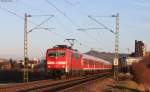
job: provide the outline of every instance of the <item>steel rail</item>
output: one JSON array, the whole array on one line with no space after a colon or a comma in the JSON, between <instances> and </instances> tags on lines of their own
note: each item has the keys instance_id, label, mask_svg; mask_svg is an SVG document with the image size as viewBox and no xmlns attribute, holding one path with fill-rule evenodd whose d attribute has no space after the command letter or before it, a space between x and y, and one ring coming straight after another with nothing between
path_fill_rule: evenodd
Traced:
<instances>
[{"instance_id":1,"label":"steel rail","mask_svg":"<svg viewBox=\"0 0 150 92\"><path fill-rule=\"evenodd\" d=\"M49 92L55 92L66 89L67 88L77 85L83 83L93 80L97 79L101 77L104 77L106 75L93 75L95 76L90 76L78 79L71 80L67 81L59 82L54 84L50 84L44 85L37 87L35 87L28 89L17 91L18 92L46 92L44 91Z\"/></svg>"}]
</instances>

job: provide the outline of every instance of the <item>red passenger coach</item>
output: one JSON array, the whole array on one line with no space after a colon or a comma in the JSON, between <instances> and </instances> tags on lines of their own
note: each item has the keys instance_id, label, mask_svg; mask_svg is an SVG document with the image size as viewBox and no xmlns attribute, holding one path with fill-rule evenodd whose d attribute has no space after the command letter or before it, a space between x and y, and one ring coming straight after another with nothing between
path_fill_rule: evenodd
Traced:
<instances>
[{"instance_id":1,"label":"red passenger coach","mask_svg":"<svg viewBox=\"0 0 150 92\"><path fill-rule=\"evenodd\" d=\"M105 60L101 59L100 58L89 55L83 54L82 62L83 64L83 71L86 73L93 73L98 72L96 73L100 72L104 72L109 71L112 69L112 64L109 62Z\"/></svg>"},{"instance_id":2,"label":"red passenger coach","mask_svg":"<svg viewBox=\"0 0 150 92\"><path fill-rule=\"evenodd\" d=\"M56 76L60 76L66 74L68 74L73 71L77 71L81 69L82 68L81 63L82 55L81 53L77 51L72 49L69 47L65 45L58 45L52 48L47 50L46 57L46 69L49 75Z\"/></svg>"}]
</instances>

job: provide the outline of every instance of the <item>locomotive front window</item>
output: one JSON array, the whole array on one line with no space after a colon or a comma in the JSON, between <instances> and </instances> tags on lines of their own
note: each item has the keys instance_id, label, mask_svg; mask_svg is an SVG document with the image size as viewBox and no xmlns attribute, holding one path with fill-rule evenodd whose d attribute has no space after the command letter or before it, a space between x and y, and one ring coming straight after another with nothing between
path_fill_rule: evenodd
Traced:
<instances>
[{"instance_id":1,"label":"locomotive front window","mask_svg":"<svg viewBox=\"0 0 150 92\"><path fill-rule=\"evenodd\" d=\"M48 51L48 56L55 57L64 57L65 55L65 51L58 50L60 51L56 50L54 51Z\"/></svg>"}]
</instances>

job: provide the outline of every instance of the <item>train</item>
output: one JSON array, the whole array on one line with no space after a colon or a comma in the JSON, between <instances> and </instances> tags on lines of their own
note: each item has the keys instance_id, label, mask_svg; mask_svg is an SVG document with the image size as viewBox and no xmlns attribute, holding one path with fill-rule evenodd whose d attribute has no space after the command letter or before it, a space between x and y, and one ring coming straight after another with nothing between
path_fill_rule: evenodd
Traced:
<instances>
[{"instance_id":1,"label":"train","mask_svg":"<svg viewBox=\"0 0 150 92\"><path fill-rule=\"evenodd\" d=\"M112 71L112 64L109 62L105 60L90 55L84 54L77 50L73 49L69 46L65 45L57 45L51 48L47 49L46 54L46 70L49 76L61 77L62 76L73 76L84 75L96 73Z\"/></svg>"}]
</instances>

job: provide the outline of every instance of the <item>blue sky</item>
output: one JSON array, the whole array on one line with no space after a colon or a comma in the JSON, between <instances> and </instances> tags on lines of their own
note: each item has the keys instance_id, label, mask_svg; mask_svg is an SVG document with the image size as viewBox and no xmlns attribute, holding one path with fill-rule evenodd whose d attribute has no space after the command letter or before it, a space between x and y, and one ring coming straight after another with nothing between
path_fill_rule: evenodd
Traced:
<instances>
[{"instance_id":1,"label":"blue sky","mask_svg":"<svg viewBox=\"0 0 150 92\"><path fill-rule=\"evenodd\" d=\"M56 6L61 12L61 13L53 7L46 2L46 0L12 0L12 2L0 2L0 42L0 57L4 58L8 58L23 59L23 44L24 22L23 18L25 12L34 16L28 19L36 24L40 24L44 20L48 18L47 16L38 17L33 15L55 15L48 22L41 26L42 27L56 28L51 30L51 32L42 30L35 30L28 35L29 41L29 50L28 48L30 58L40 57L44 57L46 49L58 44L69 44L66 42L64 42L64 39L69 38L73 38L78 39L74 47L82 52L86 52L92 48L99 51L114 52L114 35L107 30L94 30L80 31L76 29L81 28L101 28L103 27L95 23L95 22L88 18L88 15L97 16L110 15L114 14L119 13L120 17L120 52L124 53L128 50L125 48L130 48L130 51L134 51L134 40L140 40L144 41L147 45L148 49L150 48L150 41L149 37L150 31L150 1L148 0L49 0L49 2ZM97 20L115 31L115 18L93 17ZM35 26L30 21L28 24L28 31ZM20 18L8 12L8 10L20 16ZM66 14L67 18L63 15Z\"/></svg>"}]
</instances>

